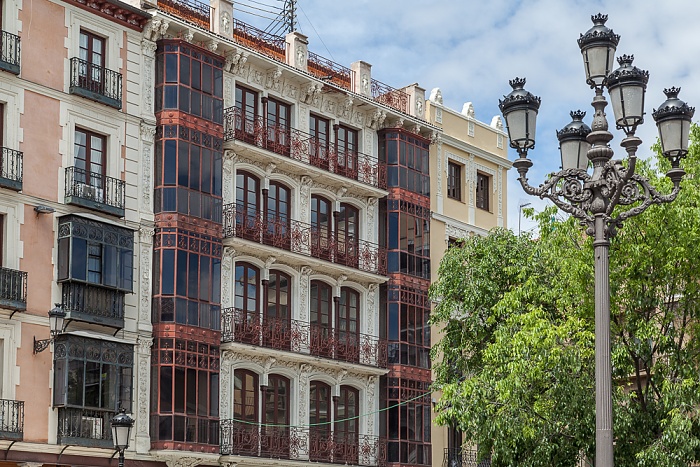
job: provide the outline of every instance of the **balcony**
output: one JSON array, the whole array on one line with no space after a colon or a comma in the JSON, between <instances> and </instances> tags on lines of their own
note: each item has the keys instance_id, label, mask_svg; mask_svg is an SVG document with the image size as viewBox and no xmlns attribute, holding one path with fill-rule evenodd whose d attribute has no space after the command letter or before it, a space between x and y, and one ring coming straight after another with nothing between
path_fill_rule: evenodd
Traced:
<instances>
[{"instance_id":1,"label":"balcony","mask_svg":"<svg viewBox=\"0 0 700 467\"><path fill-rule=\"evenodd\" d=\"M387 250L375 243L362 240L345 238L337 235L337 232L327 232L315 226L294 220L265 217L263 213L246 211L232 203L223 207L224 218L223 232L225 238L239 238L285 250L302 255L309 256L374 274L387 275Z\"/></svg>"},{"instance_id":2,"label":"balcony","mask_svg":"<svg viewBox=\"0 0 700 467\"><path fill-rule=\"evenodd\" d=\"M317 462L377 467L386 465L386 440L375 436L352 433L335 433L330 430L289 427L261 427L232 420L221 420L221 437L220 454L224 456L232 455Z\"/></svg>"},{"instance_id":3,"label":"balcony","mask_svg":"<svg viewBox=\"0 0 700 467\"><path fill-rule=\"evenodd\" d=\"M70 59L71 78L69 92L106 105L113 107L117 109L121 109L122 103L122 75L119 73L81 59L75 57Z\"/></svg>"},{"instance_id":4,"label":"balcony","mask_svg":"<svg viewBox=\"0 0 700 467\"><path fill-rule=\"evenodd\" d=\"M4 440L21 441L23 438L24 414L24 401L20 401L0 399L0 439Z\"/></svg>"},{"instance_id":5,"label":"balcony","mask_svg":"<svg viewBox=\"0 0 700 467\"><path fill-rule=\"evenodd\" d=\"M157 0L158 8L208 30L210 26L211 7L206 5L195 0Z\"/></svg>"},{"instance_id":6,"label":"balcony","mask_svg":"<svg viewBox=\"0 0 700 467\"><path fill-rule=\"evenodd\" d=\"M8 188L17 191L22 190L23 174L23 153L18 151L3 147L0 150L0 187Z\"/></svg>"},{"instance_id":7,"label":"balcony","mask_svg":"<svg viewBox=\"0 0 700 467\"><path fill-rule=\"evenodd\" d=\"M66 314L65 319L91 323L121 329L124 325L124 292L102 287L73 282L64 282L62 286L62 306Z\"/></svg>"},{"instance_id":8,"label":"balcony","mask_svg":"<svg viewBox=\"0 0 700 467\"><path fill-rule=\"evenodd\" d=\"M375 101L383 104L405 113L409 113L409 95L402 91L393 88L385 84L373 79L371 83L371 89L372 97Z\"/></svg>"},{"instance_id":9,"label":"balcony","mask_svg":"<svg viewBox=\"0 0 700 467\"><path fill-rule=\"evenodd\" d=\"M20 311L26 310L27 294L27 272L6 268L0 267L0 307Z\"/></svg>"},{"instance_id":10,"label":"balcony","mask_svg":"<svg viewBox=\"0 0 700 467\"><path fill-rule=\"evenodd\" d=\"M221 344L231 342L254 345L277 350L289 351L301 354L317 356L335 360L381 368L387 368L387 340L360 333L353 333L318 326L291 319L261 317L260 313L247 311L235 308L222 309Z\"/></svg>"},{"instance_id":11,"label":"balcony","mask_svg":"<svg viewBox=\"0 0 700 467\"><path fill-rule=\"evenodd\" d=\"M286 41L284 37L274 35L268 32L261 30L239 20L234 18L232 21L233 25L233 37L235 41L243 45L259 52L271 58L284 63L286 50Z\"/></svg>"},{"instance_id":12,"label":"balcony","mask_svg":"<svg viewBox=\"0 0 700 467\"><path fill-rule=\"evenodd\" d=\"M20 74L20 39L18 36L5 31L0 31L0 70L7 71L16 75Z\"/></svg>"},{"instance_id":13,"label":"balcony","mask_svg":"<svg viewBox=\"0 0 700 467\"><path fill-rule=\"evenodd\" d=\"M490 467L491 463L490 459L484 459L478 462L477 449L453 448L444 448L443 467Z\"/></svg>"},{"instance_id":14,"label":"balcony","mask_svg":"<svg viewBox=\"0 0 700 467\"><path fill-rule=\"evenodd\" d=\"M277 125L267 125L264 118L259 116L253 118L245 115L241 109L234 107L224 110L224 141L238 141L261 148L298 162L297 166L288 163L285 169L304 175L308 174L308 167L312 166L324 172L339 175L380 190L387 189L386 165L374 157L355 151L344 151L322 144L310 135L293 128Z\"/></svg>"},{"instance_id":15,"label":"balcony","mask_svg":"<svg viewBox=\"0 0 700 467\"><path fill-rule=\"evenodd\" d=\"M65 171L65 203L100 211L120 217L124 217L125 195L125 181L103 175L89 172L77 167L67 167Z\"/></svg>"},{"instance_id":16,"label":"balcony","mask_svg":"<svg viewBox=\"0 0 700 467\"><path fill-rule=\"evenodd\" d=\"M354 72L350 69L328 59L309 51L308 54L307 68L310 73L317 77L322 79L326 82L331 83L346 90L353 91L354 76Z\"/></svg>"},{"instance_id":17,"label":"balcony","mask_svg":"<svg viewBox=\"0 0 700 467\"><path fill-rule=\"evenodd\" d=\"M79 408L58 408L57 444L71 445L106 448L113 449L114 445L112 439L110 419L114 417L116 413L111 411L96 410Z\"/></svg>"}]
</instances>

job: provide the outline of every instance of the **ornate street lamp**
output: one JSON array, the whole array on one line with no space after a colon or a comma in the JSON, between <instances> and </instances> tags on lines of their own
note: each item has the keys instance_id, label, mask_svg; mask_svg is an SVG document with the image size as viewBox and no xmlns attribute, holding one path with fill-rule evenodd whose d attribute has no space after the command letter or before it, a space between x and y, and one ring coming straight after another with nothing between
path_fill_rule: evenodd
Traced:
<instances>
[{"instance_id":1,"label":"ornate street lamp","mask_svg":"<svg viewBox=\"0 0 700 467\"><path fill-rule=\"evenodd\" d=\"M668 99L653 113L659 132L663 154L671 163L671 168L666 174L674 184L670 194L662 194L643 177L635 173L636 151L642 141L635 136L636 128L643 123L644 102L648 73L633 66L633 57L624 55L618 59L620 67L612 72L614 53L620 37L604 25L608 16L599 14L592 17L594 26L578 39L586 72L586 82L596 91L591 105L596 109L590 130L583 122L584 112L571 112L573 121L557 133L562 157L562 170L549 176L548 180L537 188L529 185L526 175L532 164L526 153L535 145L534 127L540 99L524 89L525 79L510 81L513 91L498 104L508 125L508 134L517 136L510 144L519 154L513 164L519 175L518 179L526 193L551 200L556 206L580 220L587 227L586 233L594 238L595 276L595 293L596 467L613 467L613 451L610 339L609 240L628 218L639 214L652 205L671 202L677 197L684 172L679 162L688 152L689 127L695 109L677 98L680 88L671 88L664 91ZM603 92L605 86L609 91L617 128L624 130L626 136L620 143L628 154L627 168L618 160L612 160L613 151L608 145L612 138L604 110L607 105ZM630 206L626 210L614 211L617 206ZM590 164L593 173L587 172Z\"/></svg>"},{"instance_id":2,"label":"ornate street lamp","mask_svg":"<svg viewBox=\"0 0 700 467\"><path fill-rule=\"evenodd\" d=\"M33 353L36 354L41 352L46 349L55 338L59 334L63 331L63 325L66 314L63 310L61 304L55 304L55 307L48 312L50 328L50 334L52 336L48 339L37 340L35 336L34 338Z\"/></svg>"},{"instance_id":3,"label":"ornate street lamp","mask_svg":"<svg viewBox=\"0 0 700 467\"><path fill-rule=\"evenodd\" d=\"M134 420L130 416L126 414L126 410L124 408L120 408L118 413L115 417L111 419L111 426L114 445L119 454L119 467L124 467L124 451L128 449L131 430L134 424Z\"/></svg>"}]
</instances>

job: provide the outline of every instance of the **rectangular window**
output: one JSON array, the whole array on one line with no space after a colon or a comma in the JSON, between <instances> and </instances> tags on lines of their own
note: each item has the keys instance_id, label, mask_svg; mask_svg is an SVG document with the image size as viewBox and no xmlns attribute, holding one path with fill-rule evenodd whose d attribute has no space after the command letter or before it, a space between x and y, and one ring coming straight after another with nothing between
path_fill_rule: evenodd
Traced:
<instances>
[{"instance_id":1,"label":"rectangular window","mask_svg":"<svg viewBox=\"0 0 700 467\"><path fill-rule=\"evenodd\" d=\"M462 165L452 162L448 162L447 194L448 197L454 199L461 201L461 175Z\"/></svg>"},{"instance_id":2,"label":"rectangular window","mask_svg":"<svg viewBox=\"0 0 700 467\"><path fill-rule=\"evenodd\" d=\"M476 207L487 211L490 209L489 196L490 177L486 175L481 173L477 173L476 186Z\"/></svg>"},{"instance_id":3,"label":"rectangular window","mask_svg":"<svg viewBox=\"0 0 700 467\"><path fill-rule=\"evenodd\" d=\"M75 131L74 154L74 182L78 184L76 188L79 197L85 197L98 200L103 200L104 198L106 155L106 137L87 130L76 128Z\"/></svg>"},{"instance_id":4,"label":"rectangular window","mask_svg":"<svg viewBox=\"0 0 700 467\"><path fill-rule=\"evenodd\" d=\"M81 30L79 41L79 76L80 86L97 92L102 93L104 89L105 45L105 39L87 31Z\"/></svg>"}]
</instances>

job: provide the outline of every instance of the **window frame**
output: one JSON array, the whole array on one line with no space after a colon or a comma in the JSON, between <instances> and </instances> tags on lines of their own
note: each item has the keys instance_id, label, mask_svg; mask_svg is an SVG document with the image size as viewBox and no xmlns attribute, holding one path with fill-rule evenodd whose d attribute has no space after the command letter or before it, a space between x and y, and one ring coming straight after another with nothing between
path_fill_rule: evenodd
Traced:
<instances>
[{"instance_id":1,"label":"window frame","mask_svg":"<svg viewBox=\"0 0 700 467\"><path fill-rule=\"evenodd\" d=\"M78 143L78 133L85 134L85 157L84 161L85 167L82 169L85 173L84 181L82 183L99 188L105 189L105 183L107 175L107 136L82 127L76 126L74 129L74 139L73 166L79 169L77 165L78 156L77 151L78 147L84 147ZM93 160L92 162L93 150L92 140L93 136L101 141L101 159L98 165L101 169L101 173L96 173L92 171ZM93 178L102 183L93 186L92 180Z\"/></svg>"},{"instance_id":2,"label":"window frame","mask_svg":"<svg viewBox=\"0 0 700 467\"><path fill-rule=\"evenodd\" d=\"M450 160L448 163L447 186L447 197L462 202L462 177L463 165Z\"/></svg>"},{"instance_id":3,"label":"window frame","mask_svg":"<svg viewBox=\"0 0 700 467\"><path fill-rule=\"evenodd\" d=\"M475 206L480 209L490 212L490 196L489 192L491 187L491 176L477 170L476 176L475 191Z\"/></svg>"}]
</instances>

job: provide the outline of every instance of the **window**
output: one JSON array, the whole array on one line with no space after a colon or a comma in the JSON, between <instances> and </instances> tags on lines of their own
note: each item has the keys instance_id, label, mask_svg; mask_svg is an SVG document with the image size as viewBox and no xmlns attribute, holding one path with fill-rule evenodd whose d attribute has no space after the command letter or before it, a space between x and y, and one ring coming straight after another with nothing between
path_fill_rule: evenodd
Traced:
<instances>
[{"instance_id":1,"label":"window","mask_svg":"<svg viewBox=\"0 0 700 467\"><path fill-rule=\"evenodd\" d=\"M358 173L357 174L358 167L357 163L358 155L358 131L339 124L336 135L337 166L337 172L349 178L357 179Z\"/></svg>"},{"instance_id":2,"label":"window","mask_svg":"<svg viewBox=\"0 0 700 467\"><path fill-rule=\"evenodd\" d=\"M387 186L392 187L399 187L421 195L428 196L430 191L429 166L429 142L422 138L402 132L391 131L380 135L379 152L379 160L387 163Z\"/></svg>"},{"instance_id":3,"label":"window","mask_svg":"<svg viewBox=\"0 0 700 467\"><path fill-rule=\"evenodd\" d=\"M476 207L485 210L490 210L489 189L490 181L490 177L477 171L476 186Z\"/></svg>"},{"instance_id":4,"label":"window","mask_svg":"<svg viewBox=\"0 0 700 467\"><path fill-rule=\"evenodd\" d=\"M99 200L104 200L104 193L106 157L106 138L90 131L76 128L75 133L74 156L74 181L95 188L97 191L93 197Z\"/></svg>"},{"instance_id":5,"label":"window","mask_svg":"<svg viewBox=\"0 0 700 467\"><path fill-rule=\"evenodd\" d=\"M74 216L66 216L59 219L58 260L58 281L77 281L116 289L131 293L133 285L133 231L126 229Z\"/></svg>"},{"instance_id":6,"label":"window","mask_svg":"<svg viewBox=\"0 0 700 467\"><path fill-rule=\"evenodd\" d=\"M389 377L384 380L384 391L386 395L386 404L389 408L386 413L387 461L393 463L431 465L431 419L430 382Z\"/></svg>"},{"instance_id":7,"label":"window","mask_svg":"<svg viewBox=\"0 0 700 467\"><path fill-rule=\"evenodd\" d=\"M332 308L332 291L331 286L324 282L313 280L310 286L311 290L310 305L310 330L311 340L310 345L312 354L331 357L333 353L333 349L331 344L332 330L331 314Z\"/></svg>"},{"instance_id":8,"label":"window","mask_svg":"<svg viewBox=\"0 0 700 467\"><path fill-rule=\"evenodd\" d=\"M388 361L392 363L425 368L430 368L431 330L429 321L430 311L430 302L427 289L404 286L390 286L388 295L387 314Z\"/></svg>"},{"instance_id":9,"label":"window","mask_svg":"<svg viewBox=\"0 0 700 467\"><path fill-rule=\"evenodd\" d=\"M266 228L265 230L266 242L275 246L288 249L290 245L290 216L291 190L281 182L271 181L269 187L265 201L266 205Z\"/></svg>"},{"instance_id":10,"label":"window","mask_svg":"<svg viewBox=\"0 0 700 467\"><path fill-rule=\"evenodd\" d=\"M267 145L269 150L281 154L289 154L291 124L290 118L291 108L288 104L283 103L272 98L267 99L266 106Z\"/></svg>"},{"instance_id":11,"label":"window","mask_svg":"<svg viewBox=\"0 0 700 467\"><path fill-rule=\"evenodd\" d=\"M235 121L235 132L237 138L252 144L256 143L259 132L259 128L257 114L257 93L241 86L236 86L235 95L235 106L236 110Z\"/></svg>"},{"instance_id":12,"label":"window","mask_svg":"<svg viewBox=\"0 0 700 467\"><path fill-rule=\"evenodd\" d=\"M430 279L430 245L429 241L430 209L415 204L396 200L387 200L388 220L388 272L399 272L423 278Z\"/></svg>"},{"instance_id":13,"label":"window","mask_svg":"<svg viewBox=\"0 0 700 467\"><path fill-rule=\"evenodd\" d=\"M259 203L260 193L260 180L255 176L247 172L239 171L236 175L236 227L238 236L259 242L259 215L260 207Z\"/></svg>"},{"instance_id":14,"label":"window","mask_svg":"<svg viewBox=\"0 0 700 467\"><path fill-rule=\"evenodd\" d=\"M264 341L263 345L274 348L289 350L291 342L291 277L281 271L274 270L270 271L267 286L265 290L266 298L266 306L263 318L263 335Z\"/></svg>"},{"instance_id":15,"label":"window","mask_svg":"<svg viewBox=\"0 0 700 467\"><path fill-rule=\"evenodd\" d=\"M259 391L258 380L258 375L249 370L237 369L234 373L233 417L241 422L236 430L239 434L233 438L239 437L243 439L253 439L256 443L245 443L239 442L234 444L235 453L240 454L257 455L258 451L257 435L259 427L255 424L259 421L258 412L258 395Z\"/></svg>"},{"instance_id":16,"label":"window","mask_svg":"<svg viewBox=\"0 0 700 467\"><path fill-rule=\"evenodd\" d=\"M349 464L356 464L358 453L356 447L358 443L359 433L358 427L359 405L359 391L352 387L344 385L340 387L340 393L336 403L335 426L336 455L333 461L337 462L341 460Z\"/></svg>"},{"instance_id":17,"label":"window","mask_svg":"<svg viewBox=\"0 0 700 467\"><path fill-rule=\"evenodd\" d=\"M100 94L104 94L105 39L87 31L81 30L79 41L79 57L80 61L79 70L79 83L81 87L89 89Z\"/></svg>"},{"instance_id":18,"label":"window","mask_svg":"<svg viewBox=\"0 0 700 467\"><path fill-rule=\"evenodd\" d=\"M255 344L259 344L259 310L260 274L259 269L249 263L241 262L237 262L235 268L235 287L234 306L235 310L234 325L234 335L236 335L236 341L241 342Z\"/></svg>"},{"instance_id":19,"label":"window","mask_svg":"<svg viewBox=\"0 0 700 467\"><path fill-rule=\"evenodd\" d=\"M329 157L328 153L330 140L329 129L330 131L330 124L328 120L318 116L311 114L309 127L310 129L310 163L325 170L329 170Z\"/></svg>"},{"instance_id":20,"label":"window","mask_svg":"<svg viewBox=\"0 0 700 467\"><path fill-rule=\"evenodd\" d=\"M461 201L461 177L462 165L449 161L448 164L447 191L447 197L454 199Z\"/></svg>"},{"instance_id":21,"label":"window","mask_svg":"<svg viewBox=\"0 0 700 467\"><path fill-rule=\"evenodd\" d=\"M310 397L309 409L310 413L309 422L310 441L309 460L314 461L330 461L331 451L326 447L330 444L331 428L331 389L329 385L319 381L312 381L309 386L310 388Z\"/></svg>"},{"instance_id":22,"label":"window","mask_svg":"<svg viewBox=\"0 0 700 467\"><path fill-rule=\"evenodd\" d=\"M348 287L342 287L335 324L337 344L336 357L341 360L353 362L358 362L360 355L359 331L360 313L360 296L358 292Z\"/></svg>"},{"instance_id":23,"label":"window","mask_svg":"<svg viewBox=\"0 0 700 467\"><path fill-rule=\"evenodd\" d=\"M131 413L133 357L133 346L64 334L56 337L54 356L54 407L65 407L86 408L116 412L121 406Z\"/></svg>"},{"instance_id":24,"label":"window","mask_svg":"<svg viewBox=\"0 0 700 467\"><path fill-rule=\"evenodd\" d=\"M336 245L337 251L336 262L347 265L352 267L356 267L358 263L359 237L359 210L353 206L345 203L341 203L340 210L337 214L336 219Z\"/></svg>"},{"instance_id":25,"label":"window","mask_svg":"<svg viewBox=\"0 0 700 467\"><path fill-rule=\"evenodd\" d=\"M322 196L312 195L311 200L311 255L317 257L328 260L331 260L332 234L331 222L332 216L332 206L331 201Z\"/></svg>"},{"instance_id":26,"label":"window","mask_svg":"<svg viewBox=\"0 0 700 467\"><path fill-rule=\"evenodd\" d=\"M284 458L289 456L289 428L290 394L290 383L289 379L282 376L273 374L268 376L268 384L265 388L263 396L264 398L263 404L264 408L262 424L263 422L261 441L261 455L265 456L272 455ZM281 426L266 426L268 425L283 425Z\"/></svg>"}]
</instances>

